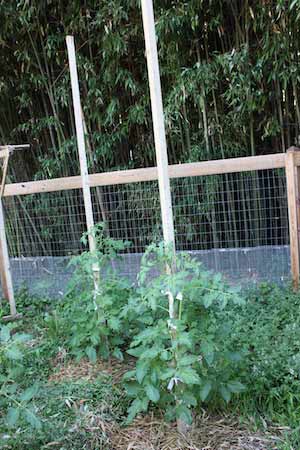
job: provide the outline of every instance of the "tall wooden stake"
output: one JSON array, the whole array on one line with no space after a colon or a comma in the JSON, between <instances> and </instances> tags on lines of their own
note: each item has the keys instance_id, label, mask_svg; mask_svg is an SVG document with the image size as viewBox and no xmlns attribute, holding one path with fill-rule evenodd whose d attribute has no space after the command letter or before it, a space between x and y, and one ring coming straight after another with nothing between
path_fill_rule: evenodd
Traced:
<instances>
[{"instance_id":1,"label":"tall wooden stake","mask_svg":"<svg viewBox=\"0 0 300 450\"><path fill-rule=\"evenodd\" d=\"M76 131L77 144L79 156L84 202L87 227L87 231L90 232L94 226L93 212L88 172L83 123L78 78L74 41L73 36L67 36L66 39L68 54L70 72L72 92ZM88 234L89 248L92 253L96 250L96 244L94 236L90 233ZM94 271L97 271L97 267L94 266Z\"/></svg>"},{"instance_id":2,"label":"tall wooden stake","mask_svg":"<svg viewBox=\"0 0 300 450\"><path fill-rule=\"evenodd\" d=\"M286 158L286 169L287 191L288 203L289 223L290 245L290 249L291 267L293 286L295 290L298 290L299 286L300 265L299 264L299 224L298 220L299 212L299 206L297 174L297 167L295 163L295 155L297 150L296 148L292 148L287 151Z\"/></svg>"},{"instance_id":3,"label":"tall wooden stake","mask_svg":"<svg viewBox=\"0 0 300 450\"><path fill-rule=\"evenodd\" d=\"M88 235L89 249L92 254L96 251L96 241L94 236L91 232L94 226L93 212L90 188L87 161L85 143L83 122L82 111L81 107L79 86L76 60L74 40L73 36L67 36L66 39L68 54L70 73L72 92L75 121L76 134L80 165L85 211L86 220ZM95 263L93 267L94 284L95 288L94 297L96 297L98 292L99 278L99 266Z\"/></svg>"},{"instance_id":4,"label":"tall wooden stake","mask_svg":"<svg viewBox=\"0 0 300 450\"><path fill-rule=\"evenodd\" d=\"M159 66L156 41L154 16L152 0L142 0L142 13L146 50L148 73L151 101L153 125L157 164L160 200L164 241L167 244L171 244L173 248L173 260L172 265L175 266L175 244L174 227L170 185L168 170L168 160L166 139L164 119ZM168 295L169 311L169 317L172 322L176 317L173 294L169 291ZM185 424L178 418L177 423L178 431L185 434L187 430ZM171 329L172 339L176 339L176 329ZM172 267L166 266L166 273L172 272Z\"/></svg>"},{"instance_id":5,"label":"tall wooden stake","mask_svg":"<svg viewBox=\"0 0 300 450\"><path fill-rule=\"evenodd\" d=\"M9 301L10 307L10 314L12 319L17 316L14 294L11 272L9 257L8 249L5 230L5 226L4 215L1 196L0 199L0 272L1 282L3 297Z\"/></svg>"},{"instance_id":6,"label":"tall wooden stake","mask_svg":"<svg viewBox=\"0 0 300 450\"><path fill-rule=\"evenodd\" d=\"M150 92L152 111L152 115L156 155L158 174L159 187L162 221L164 242L173 245L175 251L175 245L173 215L170 186L168 171L168 161L166 139L164 120L161 86L156 42L154 16L152 0L141 0L142 12L146 51Z\"/></svg>"}]
</instances>

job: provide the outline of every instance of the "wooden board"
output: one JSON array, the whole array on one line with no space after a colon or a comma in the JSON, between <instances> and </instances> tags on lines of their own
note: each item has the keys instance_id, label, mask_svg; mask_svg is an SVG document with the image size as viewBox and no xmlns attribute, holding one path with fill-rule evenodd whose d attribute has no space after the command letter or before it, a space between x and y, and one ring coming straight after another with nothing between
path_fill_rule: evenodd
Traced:
<instances>
[{"instance_id":1,"label":"wooden board","mask_svg":"<svg viewBox=\"0 0 300 450\"><path fill-rule=\"evenodd\" d=\"M169 165L168 169L170 178L176 178L200 176L242 172L257 170L273 169L285 167L285 153L266 155L249 157L233 158L222 160L203 161L203 162ZM33 181L28 182L7 184L4 190L4 197L33 194L47 192L52 192L82 188L82 183L81 176L73 176L49 180ZM156 180L158 179L158 172L156 167L134 169L92 174L89 175L89 183L90 187L115 185Z\"/></svg>"}]
</instances>

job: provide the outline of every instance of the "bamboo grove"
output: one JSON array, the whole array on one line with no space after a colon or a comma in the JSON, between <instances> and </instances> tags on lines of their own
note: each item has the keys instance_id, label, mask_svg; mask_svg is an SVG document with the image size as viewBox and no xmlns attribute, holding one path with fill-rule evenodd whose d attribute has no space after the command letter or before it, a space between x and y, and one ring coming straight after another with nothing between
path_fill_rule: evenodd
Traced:
<instances>
[{"instance_id":1,"label":"bamboo grove","mask_svg":"<svg viewBox=\"0 0 300 450\"><path fill-rule=\"evenodd\" d=\"M0 0L0 63L0 139L2 143L31 142L30 153L15 155L9 176L11 182L77 175L79 168L75 144L75 131L66 51L64 39L66 34L73 34L76 39L86 141L91 173L155 165L155 157L140 5L136 0L91 0L68 2L56 0L10 1ZM300 77L300 2L296 0L212 0L164 1L156 0L154 4L155 9L169 158L169 163L175 163L282 152L290 146L299 144L300 130L299 81ZM175 217L178 244L183 248L232 247L288 243L284 179L280 173L273 175L205 178L192 183L188 180L172 185L173 196L176 200ZM51 203L47 195L38 200L30 196L7 201L10 252L15 255L56 254L69 249L53 247L53 228L61 236L68 233L70 241L76 241L82 230L80 225L70 224L66 218L80 212L80 203L76 195L61 194ZM142 250L148 241L160 236L159 212L149 212L158 201L156 190L147 188L142 209L136 206L141 199L141 186L133 186L107 193L102 187L95 190L94 199L99 218L108 224L108 231L112 236L137 240L135 248ZM136 218L150 224L143 238L136 237L133 231ZM55 224L48 218L50 210L56 218ZM122 210L131 211L125 218L120 216Z\"/></svg>"}]
</instances>

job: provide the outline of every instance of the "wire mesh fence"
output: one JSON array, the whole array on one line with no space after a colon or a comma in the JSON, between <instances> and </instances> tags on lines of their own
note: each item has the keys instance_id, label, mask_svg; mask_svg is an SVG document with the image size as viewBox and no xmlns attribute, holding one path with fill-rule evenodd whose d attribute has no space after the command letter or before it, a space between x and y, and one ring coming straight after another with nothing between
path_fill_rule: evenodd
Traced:
<instances>
[{"instance_id":1,"label":"wire mesh fence","mask_svg":"<svg viewBox=\"0 0 300 450\"><path fill-rule=\"evenodd\" d=\"M284 170L273 169L263 171L171 179L171 186L177 251L189 251L210 270L222 272L231 281L240 283L257 282L264 280L280 281L289 278L289 251L288 216L285 177ZM82 190L66 191L28 195L20 197L7 197L4 202L8 240L14 283L17 289L24 285L34 293L55 296L63 294L72 271L67 265L71 256L81 253L84 249L80 239L86 228ZM92 197L95 223L105 221L110 238L131 241L130 245L118 263L117 268L120 274L129 277L133 282L140 266L141 257L148 244L162 240L162 235L158 181L144 182L92 188Z\"/></svg>"},{"instance_id":2,"label":"wire mesh fence","mask_svg":"<svg viewBox=\"0 0 300 450\"><path fill-rule=\"evenodd\" d=\"M192 251L195 256L201 260L208 269L221 272L231 280L242 283L266 281L282 281L287 279L290 273L289 260L289 239L288 216L285 174L283 170L266 170L256 172L236 173L211 176L178 179L172 180L173 199L176 234L176 250Z\"/></svg>"}]
</instances>

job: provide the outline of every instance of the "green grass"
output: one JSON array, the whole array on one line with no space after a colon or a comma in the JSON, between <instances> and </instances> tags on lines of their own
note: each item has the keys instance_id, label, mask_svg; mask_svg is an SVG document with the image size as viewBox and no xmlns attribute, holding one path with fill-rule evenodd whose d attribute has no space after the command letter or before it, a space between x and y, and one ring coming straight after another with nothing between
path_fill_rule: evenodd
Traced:
<instances>
[{"instance_id":1,"label":"green grass","mask_svg":"<svg viewBox=\"0 0 300 450\"><path fill-rule=\"evenodd\" d=\"M41 430L34 430L26 423L21 421L17 428L12 429L7 426L5 419L5 414L0 414L0 448L15 450L40 450L46 448L58 448L62 450L101 449L108 450L107 436L100 423L113 422L122 422L126 416L127 403L125 395L120 386L114 385L111 377L101 373L93 380L73 380L49 381L50 374L57 369L53 365L53 359L59 351L59 341L57 336L52 336L45 320L46 315L55 307L55 302L32 300L23 294L18 299L18 308L24 312L24 319L13 323L14 332L20 331L30 333L32 339L26 344L28 348L23 363L25 370L22 377L22 387L25 388L37 382L39 386L39 390L32 403L33 409L42 422Z\"/></svg>"},{"instance_id":2,"label":"green grass","mask_svg":"<svg viewBox=\"0 0 300 450\"><path fill-rule=\"evenodd\" d=\"M33 431L26 423L21 423L16 430L8 428L0 411L0 449L25 450L46 449L50 443L54 443L52 448L63 450L75 449L109 450L108 436L102 424L113 423L123 424L126 418L128 402L121 384L117 384L108 376L100 372L96 378L91 380L62 380L58 382L49 382L49 376L54 370L53 359L64 344L62 325L57 317L57 324L45 319L57 305L53 302L32 299L23 293L18 299L19 310L24 312L24 319L14 323L15 330L30 333L32 338L28 344L28 351L23 363L25 367L22 383L25 388L38 381L39 391L33 401L33 406L42 423L42 429ZM248 389L236 398L226 407L228 412L237 416L251 428L262 428L277 425L289 427L280 445L280 450L300 449L300 295L293 293L289 288L281 289L264 285L260 289L248 293L246 305L242 309L234 307L220 313L219 319L221 324L225 318L231 325L230 340L234 347L238 342L243 354L243 363L239 376Z\"/></svg>"},{"instance_id":3,"label":"green grass","mask_svg":"<svg viewBox=\"0 0 300 450\"><path fill-rule=\"evenodd\" d=\"M118 388L114 388L109 379L101 377L93 382L80 381L72 382L64 382L43 385L34 401L37 410L43 424L42 429L34 432L30 429L21 427L22 431L16 433L6 428L2 422L1 427L1 433L7 436L1 442L5 442L6 448L17 450L39 450L45 448L48 443L55 442L54 448L65 449L106 449L108 439L105 431L101 429L101 422L119 421L124 413Z\"/></svg>"},{"instance_id":4,"label":"green grass","mask_svg":"<svg viewBox=\"0 0 300 450\"><path fill-rule=\"evenodd\" d=\"M242 310L237 312L234 308L225 314L231 315L232 327L231 341L233 345L239 342L244 352L244 358L243 369L240 377L247 386L247 391L231 404L231 408L246 421L251 417L257 427L262 427L268 424L277 424L281 426L291 428L285 434L282 450L300 448L300 326L300 293L295 293L289 288L280 288L276 286L262 285L258 290L248 292L246 305Z\"/></svg>"}]
</instances>

